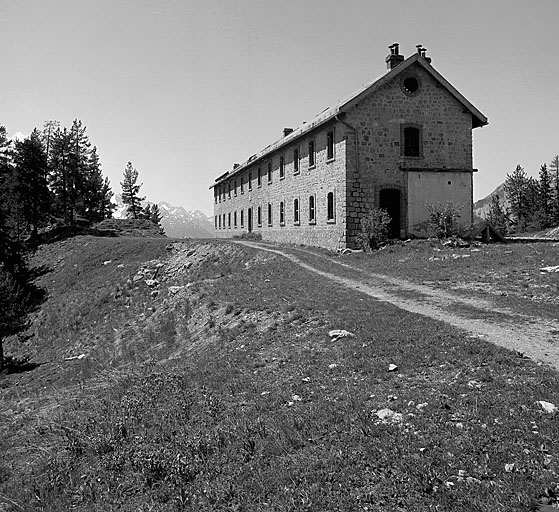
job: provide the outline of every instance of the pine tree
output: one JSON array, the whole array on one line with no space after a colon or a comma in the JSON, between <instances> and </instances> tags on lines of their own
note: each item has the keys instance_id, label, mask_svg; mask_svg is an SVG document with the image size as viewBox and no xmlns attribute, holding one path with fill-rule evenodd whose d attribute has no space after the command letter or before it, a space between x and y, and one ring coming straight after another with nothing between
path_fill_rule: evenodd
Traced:
<instances>
[{"instance_id":1,"label":"pine tree","mask_svg":"<svg viewBox=\"0 0 559 512\"><path fill-rule=\"evenodd\" d=\"M108 178L104 178L101 171L101 166L95 145L91 150L85 171L83 196L82 200L83 206L83 210L82 214L85 219L92 222L98 222L106 218L111 217L115 206L110 200L113 195Z\"/></svg>"},{"instance_id":2,"label":"pine tree","mask_svg":"<svg viewBox=\"0 0 559 512\"><path fill-rule=\"evenodd\" d=\"M528 207L529 179L522 166L518 165L513 173L507 175L504 185L506 197L509 204L509 211L511 223L514 223L516 231L524 231L526 227L528 215Z\"/></svg>"},{"instance_id":3,"label":"pine tree","mask_svg":"<svg viewBox=\"0 0 559 512\"><path fill-rule=\"evenodd\" d=\"M52 146L50 153L50 169L49 184L54 196L53 199L53 213L63 218L65 224L73 224L73 212L72 208L74 191L73 188L73 180L70 174L70 150L71 138L69 133L66 128L61 129L59 127L53 135Z\"/></svg>"},{"instance_id":4,"label":"pine tree","mask_svg":"<svg viewBox=\"0 0 559 512\"><path fill-rule=\"evenodd\" d=\"M492 195L488 213L486 220L492 224L500 233L504 235L508 233L507 221L507 217L500 199L498 194Z\"/></svg>"},{"instance_id":5,"label":"pine tree","mask_svg":"<svg viewBox=\"0 0 559 512\"><path fill-rule=\"evenodd\" d=\"M157 204L153 204L151 209L150 218L151 221L158 226L160 226L160 222L162 218L159 208Z\"/></svg>"},{"instance_id":6,"label":"pine tree","mask_svg":"<svg viewBox=\"0 0 559 512\"><path fill-rule=\"evenodd\" d=\"M552 219L553 225L559 225L559 155L555 155L552 160L549 166L549 170L552 178L554 181L554 197L552 201L553 205L552 210Z\"/></svg>"},{"instance_id":7,"label":"pine tree","mask_svg":"<svg viewBox=\"0 0 559 512\"><path fill-rule=\"evenodd\" d=\"M72 220L75 220L75 215L87 221L86 206L88 200L87 196L92 193L92 186L90 173L91 169L90 163L91 153L91 144L85 128L80 120L75 119L70 130L69 174L72 193L69 195Z\"/></svg>"},{"instance_id":8,"label":"pine tree","mask_svg":"<svg viewBox=\"0 0 559 512\"><path fill-rule=\"evenodd\" d=\"M22 141L17 141L15 145L14 167L16 186L17 203L22 209L24 219L31 228L36 236L40 220L48 210L50 196L46 179L47 162L39 130L34 129L30 136Z\"/></svg>"},{"instance_id":9,"label":"pine tree","mask_svg":"<svg viewBox=\"0 0 559 512\"><path fill-rule=\"evenodd\" d=\"M142 210L141 203L146 197L139 197L139 191L142 185L137 183L139 173L133 166L131 162L128 163L123 174L124 179L121 183L122 191L122 200L125 205L127 205L127 217L130 218L137 219L142 217Z\"/></svg>"},{"instance_id":10,"label":"pine tree","mask_svg":"<svg viewBox=\"0 0 559 512\"><path fill-rule=\"evenodd\" d=\"M19 253L18 246L13 236L13 212L17 202L15 198L15 183L12 160L13 159L11 143L8 139L7 135L7 131L4 126L0 126L0 268L4 267L11 270L15 265Z\"/></svg>"},{"instance_id":11,"label":"pine tree","mask_svg":"<svg viewBox=\"0 0 559 512\"><path fill-rule=\"evenodd\" d=\"M540 168L538 186L538 214L542 228L547 228L551 226L553 222L553 200L552 177L545 163Z\"/></svg>"}]
</instances>

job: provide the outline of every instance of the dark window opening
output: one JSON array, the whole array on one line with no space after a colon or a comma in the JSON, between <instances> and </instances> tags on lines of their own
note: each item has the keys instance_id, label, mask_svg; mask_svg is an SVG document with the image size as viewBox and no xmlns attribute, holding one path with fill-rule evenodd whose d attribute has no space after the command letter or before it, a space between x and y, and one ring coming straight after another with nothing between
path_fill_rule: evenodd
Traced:
<instances>
[{"instance_id":1,"label":"dark window opening","mask_svg":"<svg viewBox=\"0 0 559 512\"><path fill-rule=\"evenodd\" d=\"M296 199L294 201L294 222L295 224L299 224L300 220L299 219L299 201L300 200Z\"/></svg>"},{"instance_id":2,"label":"dark window opening","mask_svg":"<svg viewBox=\"0 0 559 512\"><path fill-rule=\"evenodd\" d=\"M413 127L405 127L404 130L404 156L416 157L420 156L420 132L419 128Z\"/></svg>"},{"instance_id":3,"label":"dark window opening","mask_svg":"<svg viewBox=\"0 0 559 512\"><path fill-rule=\"evenodd\" d=\"M270 162L268 162L268 167L267 171L268 179L268 183L272 183L272 163Z\"/></svg>"},{"instance_id":4,"label":"dark window opening","mask_svg":"<svg viewBox=\"0 0 559 512\"><path fill-rule=\"evenodd\" d=\"M234 215L234 228L237 228L237 213L235 210Z\"/></svg>"},{"instance_id":5,"label":"dark window opening","mask_svg":"<svg viewBox=\"0 0 559 512\"><path fill-rule=\"evenodd\" d=\"M294 172L295 174L299 173L299 149L297 148L295 148L293 152L294 170Z\"/></svg>"},{"instance_id":6,"label":"dark window opening","mask_svg":"<svg viewBox=\"0 0 559 512\"><path fill-rule=\"evenodd\" d=\"M284 170L285 172L284 163L284 158L282 155L279 160L279 175L280 179L283 179L284 177Z\"/></svg>"},{"instance_id":7,"label":"dark window opening","mask_svg":"<svg viewBox=\"0 0 559 512\"><path fill-rule=\"evenodd\" d=\"M408 77L403 80L403 85L404 91L408 93L408 94L412 94L418 90L419 86L418 80L414 77Z\"/></svg>"},{"instance_id":8,"label":"dark window opening","mask_svg":"<svg viewBox=\"0 0 559 512\"><path fill-rule=\"evenodd\" d=\"M244 210L241 210L240 213L240 227L243 228L244 226Z\"/></svg>"},{"instance_id":9,"label":"dark window opening","mask_svg":"<svg viewBox=\"0 0 559 512\"><path fill-rule=\"evenodd\" d=\"M334 158L334 133L335 132L331 131L327 133L327 159L329 160Z\"/></svg>"},{"instance_id":10,"label":"dark window opening","mask_svg":"<svg viewBox=\"0 0 559 512\"><path fill-rule=\"evenodd\" d=\"M309 199L309 222L315 222L315 198L314 196L310 196Z\"/></svg>"},{"instance_id":11,"label":"dark window opening","mask_svg":"<svg viewBox=\"0 0 559 512\"><path fill-rule=\"evenodd\" d=\"M332 222L335 218L334 201L334 195L331 191L327 196L327 220Z\"/></svg>"},{"instance_id":12,"label":"dark window opening","mask_svg":"<svg viewBox=\"0 0 559 512\"><path fill-rule=\"evenodd\" d=\"M281 201L279 207L279 215L280 225L284 225L285 224L284 211L284 203L285 202Z\"/></svg>"},{"instance_id":13,"label":"dark window opening","mask_svg":"<svg viewBox=\"0 0 559 512\"><path fill-rule=\"evenodd\" d=\"M272 226L272 207L271 203L268 203L268 226Z\"/></svg>"},{"instance_id":14,"label":"dark window opening","mask_svg":"<svg viewBox=\"0 0 559 512\"><path fill-rule=\"evenodd\" d=\"M249 172L248 175L248 190L251 191L252 189L252 172Z\"/></svg>"},{"instance_id":15,"label":"dark window opening","mask_svg":"<svg viewBox=\"0 0 559 512\"><path fill-rule=\"evenodd\" d=\"M262 225L262 210L261 206L258 206L257 211L257 225L260 226Z\"/></svg>"},{"instance_id":16,"label":"dark window opening","mask_svg":"<svg viewBox=\"0 0 559 512\"><path fill-rule=\"evenodd\" d=\"M313 167L315 164L315 143L314 141L310 141L309 144L309 167Z\"/></svg>"},{"instance_id":17,"label":"dark window opening","mask_svg":"<svg viewBox=\"0 0 559 512\"><path fill-rule=\"evenodd\" d=\"M231 228L231 214L229 211L228 216L228 228Z\"/></svg>"},{"instance_id":18,"label":"dark window opening","mask_svg":"<svg viewBox=\"0 0 559 512\"><path fill-rule=\"evenodd\" d=\"M261 168L258 168L257 179L257 186L260 187L261 187L262 183L262 172Z\"/></svg>"}]
</instances>

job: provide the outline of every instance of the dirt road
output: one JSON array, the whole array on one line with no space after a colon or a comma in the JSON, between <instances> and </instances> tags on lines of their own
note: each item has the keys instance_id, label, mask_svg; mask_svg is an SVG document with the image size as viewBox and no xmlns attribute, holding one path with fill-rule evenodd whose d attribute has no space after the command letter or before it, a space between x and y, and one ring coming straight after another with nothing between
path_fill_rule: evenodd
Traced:
<instances>
[{"instance_id":1,"label":"dirt road","mask_svg":"<svg viewBox=\"0 0 559 512\"><path fill-rule=\"evenodd\" d=\"M250 247L280 255L300 266L325 278L379 300L389 303L407 311L423 315L446 323L467 331L473 336L478 337L559 369L559 321L552 321L502 308L498 308L490 301L462 297L436 288L378 274L367 273L350 265L300 249L284 249L254 242L236 241ZM329 271L321 270L319 262L320 258L329 260ZM304 253L306 262L302 261L295 253ZM312 262L313 257L317 263L316 267Z\"/></svg>"}]
</instances>

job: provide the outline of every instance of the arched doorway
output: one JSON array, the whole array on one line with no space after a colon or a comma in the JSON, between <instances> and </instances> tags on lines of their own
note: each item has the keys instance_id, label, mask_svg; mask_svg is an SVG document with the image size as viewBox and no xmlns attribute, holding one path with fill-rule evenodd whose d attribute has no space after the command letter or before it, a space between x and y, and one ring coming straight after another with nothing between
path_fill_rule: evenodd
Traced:
<instances>
[{"instance_id":1,"label":"arched doorway","mask_svg":"<svg viewBox=\"0 0 559 512\"><path fill-rule=\"evenodd\" d=\"M253 213L252 208L249 208L247 214L248 231L250 234L253 230Z\"/></svg>"},{"instance_id":2,"label":"arched doorway","mask_svg":"<svg viewBox=\"0 0 559 512\"><path fill-rule=\"evenodd\" d=\"M389 225L389 238L399 238L400 234L401 218L400 220L401 204L401 192L396 189L384 189L380 191L379 198L379 207L386 210L391 218L391 221Z\"/></svg>"}]
</instances>

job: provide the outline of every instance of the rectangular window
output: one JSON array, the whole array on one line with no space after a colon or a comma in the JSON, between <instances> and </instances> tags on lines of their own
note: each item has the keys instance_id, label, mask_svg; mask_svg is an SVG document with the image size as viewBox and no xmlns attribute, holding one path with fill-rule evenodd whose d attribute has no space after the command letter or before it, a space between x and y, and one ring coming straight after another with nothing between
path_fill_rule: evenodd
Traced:
<instances>
[{"instance_id":1,"label":"rectangular window","mask_svg":"<svg viewBox=\"0 0 559 512\"><path fill-rule=\"evenodd\" d=\"M257 177L257 186L260 187L262 186L262 171L260 167L258 168Z\"/></svg>"},{"instance_id":2,"label":"rectangular window","mask_svg":"<svg viewBox=\"0 0 559 512\"><path fill-rule=\"evenodd\" d=\"M218 221L217 216L214 216L214 228L217 229L218 225Z\"/></svg>"},{"instance_id":3,"label":"rectangular window","mask_svg":"<svg viewBox=\"0 0 559 512\"><path fill-rule=\"evenodd\" d=\"M272 163L270 160L268 163L267 175L268 179L268 183L272 183Z\"/></svg>"},{"instance_id":4,"label":"rectangular window","mask_svg":"<svg viewBox=\"0 0 559 512\"><path fill-rule=\"evenodd\" d=\"M231 196L231 182L228 182L228 197L230 200Z\"/></svg>"},{"instance_id":5,"label":"rectangular window","mask_svg":"<svg viewBox=\"0 0 559 512\"><path fill-rule=\"evenodd\" d=\"M249 172L248 175L248 190L251 191L252 189L252 172Z\"/></svg>"},{"instance_id":6,"label":"rectangular window","mask_svg":"<svg viewBox=\"0 0 559 512\"><path fill-rule=\"evenodd\" d=\"M240 181L240 193L243 194L244 194L244 176L241 176Z\"/></svg>"},{"instance_id":7,"label":"rectangular window","mask_svg":"<svg viewBox=\"0 0 559 512\"><path fill-rule=\"evenodd\" d=\"M240 213L240 227L243 228L244 226L244 210L241 210Z\"/></svg>"},{"instance_id":8,"label":"rectangular window","mask_svg":"<svg viewBox=\"0 0 559 512\"><path fill-rule=\"evenodd\" d=\"M222 226L221 218L221 215L219 215L218 218L218 226L220 230Z\"/></svg>"},{"instance_id":9,"label":"rectangular window","mask_svg":"<svg viewBox=\"0 0 559 512\"><path fill-rule=\"evenodd\" d=\"M421 129L417 126L408 126L402 125L401 132L401 146L402 156L413 157L418 157L422 156L421 153L422 146L421 139Z\"/></svg>"},{"instance_id":10,"label":"rectangular window","mask_svg":"<svg viewBox=\"0 0 559 512\"><path fill-rule=\"evenodd\" d=\"M294 210L293 212L294 224L299 225L300 221L299 218L299 201L300 200L296 199L294 201Z\"/></svg>"},{"instance_id":11,"label":"rectangular window","mask_svg":"<svg viewBox=\"0 0 559 512\"><path fill-rule=\"evenodd\" d=\"M237 180L234 180L234 196L237 196Z\"/></svg>"},{"instance_id":12,"label":"rectangular window","mask_svg":"<svg viewBox=\"0 0 559 512\"><path fill-rule=\"evenodd\" d=\"M335 220L334 196L333 192L329 192L327 196L327 221L330 222L334 222Z\"/></svg>"},{"instance_id":13,"label":"rectangular window","mask_svg":"<svg viewBox=\"0 0 559 512\"><path fill-rule=\"evenodd\" d=\"M284 202L282 200L280 203L279 209L279 213L280 225L284 226L285 222Z\"/></svg>"},{"instance_id":14,"label":"rectangular window","mask_svg":"<svg viewBox=\"0 0 559 512\"><path fill-rule=\"evenodd\" d=\"M217 204L218 200L218 191L217 187L215 188L214 189L214 203Z\"/></svg>"},{"instance_id":15,"label":"rectangular window","mask_svg":"<svg viewBox=\"0 0 559 512\"><path fill-rule=\"evenodd\" d=\"M299 149L297 148L295 148L293 152L293 160L294 170L294 174L298 174L299 172Z\"/></svg>"},{"instance_id":16,"label":"rectangular window","mask_svg":"<svg viewBox=\"0 0 559 512\"><path fill-rule=\"evenodd\" d=\"M262 224L262 210L261 206L258 206L257 211L257 225L260 227Z\"/></svg>"},{"instance_id":17,"label":"rectangular window","mask_svg":"<svg viewBox=\"0 0 559 512\"><path fill-rule=\"evenodd\" d=\"M225 212L222 216L223 220L223 227L225 230L226 224L226 217Z\"/></svg>"},{"instance_id":18,"label":"rectangular window","mask_svg":"<svg viewBox=\"0 0 559 512\"><path fill-rule=\"evenodd\" d=\"M315 165L315 144L314 140L313 140L309 142L309 149L308 147L309 155L309 167L314 167Z\"/></svg>"},{"instance_id":19,"label":"rectangular window","mask_svg":"<svg viewBox=\"0 0 559 512\"><path fill-rule=\"evenodd\" d=\"M229 211L228 216L228 227L230 230L231 226L231 214Z\"/></svg>"},{"instance_id":20,"label":"rectangular window","mask_svg":"<svg viewBox=\"0 0 559 512\"><path fill-rule=\"evenodd\" d=\"M309 200L309 223L313 224L316 222L315 211L315 197L310 195Z\"/></svg>"},{"instance_id":21,"label":"rectangular window","mask_svg":"<svg viewBox=\"0 0 559 512\"><path fill-rule=\"evenodd\" d=\"M334 132L330 130L327 134L327 160L330 160L334 158Z\"/></svg>"},{"instance_id":22,"label":"rectangular window","mask_svg":"<svg viewBox=\"0 0 559 512\"><path fill-rule=\"evenodd\" d=\"M237 228L237 211L235 211L234 214L234 228Z\"/></svg>"},{"instance_id":23,"label":"rectangular window","mask_svg":"<svg viewBox=\"0 0 559 512\"><path fill-rule=\"evenodd\" d=\"M272 227L272 207L271 203L268 203L268 226Z\"/></svg>"},{"instance_id":24,"label":"rectangular window","mask_svg":"<svg viewBox=\"0 0 559 512\"><path fill-rule=\"evenodd\" d=\"M280 179L283 179L285 175L284 158L282 155L279 160L279 175Z\"/></svg>"}]
</instances>

